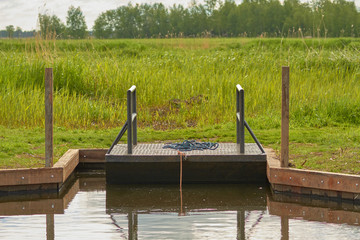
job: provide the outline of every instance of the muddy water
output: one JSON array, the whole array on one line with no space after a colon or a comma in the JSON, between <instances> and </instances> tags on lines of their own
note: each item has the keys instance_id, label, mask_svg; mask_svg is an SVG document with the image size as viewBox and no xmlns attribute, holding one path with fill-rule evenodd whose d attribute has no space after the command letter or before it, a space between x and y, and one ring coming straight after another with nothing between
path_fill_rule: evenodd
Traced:
<instances>
[{"instance_id":1,"label":"muddy water","mask_svg":"<svg viewBox=\"0 0 360 240\"><path fill-rule=\"evenodd\" d=\"M272 195L267 185L184 185L180 195L178 186L170 185L158 185L148 186L140 185L106 186L104 177L91 177L87 176L78 178L61 194L4 196L0 197L0 239L316 239L360 239L360 207L345 202L341 203L314 199L302 199L279 195Z\"/></svg>"}]
</instances>

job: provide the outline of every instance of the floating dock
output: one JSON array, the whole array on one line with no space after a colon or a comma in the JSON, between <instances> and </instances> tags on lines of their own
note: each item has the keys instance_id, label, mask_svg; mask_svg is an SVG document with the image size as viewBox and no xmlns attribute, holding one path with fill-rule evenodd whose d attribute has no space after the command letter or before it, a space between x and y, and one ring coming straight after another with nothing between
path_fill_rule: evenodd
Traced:
<instances>
[{"instance_id":1,"label":"floating dock","mask_svg":"<svg viewBox=\"0 0 360 240\"><path fill-rule=\"evenodd\" d=\"M266 182L266 154L261 151L255 143L247 143L245 146L245 153L240 153L238 144L234 143L220 143L216 150L197 150L186 152L184 157L182 157L182 182L187 183L228 183L251 182ZM164 144L139 144L134 147L132 154L127 154L127 145L123 144L117 144L106 156L106 170L107 182L111 184L134 183L179 183L180 175L180 156L177 150L163 148Z\"/></svg>"},{"instance_id":2,"label":"floating dock","mask_svg":"<svg viewBox=\"0 0 360 240\"><path fill-rule=\"evenodd\" d=\"M236 119L236 143L220 143L218 148L214 149L183 151L181 154L178 150L164 148L165 144L138 144L137 139L137 127L136 86L132 86L127 92L127 120L107 153L105 157L106 161L106 176L108 184L149 183L230 183L257 182L266 182L266 154L260 143L245 120L244 108L244 91L240 85L236 85L236 114L233 119ZM245 126L256 143L245 143ZM118 144L118 143L127 130L127 144Z\"/></svg>"}]
</instances>

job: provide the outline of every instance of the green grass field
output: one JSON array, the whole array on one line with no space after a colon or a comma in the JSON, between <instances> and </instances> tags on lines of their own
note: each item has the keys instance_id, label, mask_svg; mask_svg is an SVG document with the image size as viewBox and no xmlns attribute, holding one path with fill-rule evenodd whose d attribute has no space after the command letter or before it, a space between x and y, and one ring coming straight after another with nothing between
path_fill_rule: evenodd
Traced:
<instances>
[{"instance_id":1,"label":"green grass field","mask_svg":"<svg viewBox=\"0 0 360 240\"><path fill-rule=\"evenodd\" d=\"M64 40L60 41L24 40L0 40L0 168L41 166L44 161L44 67L52 67L54 71L55 157L60 157L68 148L91 147L109 147L126 118L126 90L133 84L137 85L140 141L154 141L177 140L188 138L217 141L235 141L235 85L240 84L245 90L245 108L246 119L264 145L278 149L280 141L281 77L281 66L290 65L290 115L291 161L296 167L353 173L360 173L359 161L360 149L360 40L356 39L234 39L159 39L129 40Z\"/></svg>"}]
</instances>

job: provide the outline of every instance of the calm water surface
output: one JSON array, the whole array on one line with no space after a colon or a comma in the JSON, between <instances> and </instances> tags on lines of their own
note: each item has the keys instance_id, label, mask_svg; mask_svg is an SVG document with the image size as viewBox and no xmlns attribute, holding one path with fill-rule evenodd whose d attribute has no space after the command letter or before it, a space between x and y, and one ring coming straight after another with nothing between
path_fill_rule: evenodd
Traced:
<instances>
[{"instance_id":1,"label":"calm water surface","mask_svg":"<svg viewBox=\"0 0 360 240\"><path fill-rule=\"evenodd\" d=\"M0 239L360 239L360 228L358 224L360 217L360 208L347 203L326 202L308 199L301 203L300 199L281 197L273 197L267 185L184 185L181 196L177 185L165 185L141 186L137 185L115 186L106 186L104 177L80 177L64 192L60 194L0 197Z\"/></svg>"}]
</instances>

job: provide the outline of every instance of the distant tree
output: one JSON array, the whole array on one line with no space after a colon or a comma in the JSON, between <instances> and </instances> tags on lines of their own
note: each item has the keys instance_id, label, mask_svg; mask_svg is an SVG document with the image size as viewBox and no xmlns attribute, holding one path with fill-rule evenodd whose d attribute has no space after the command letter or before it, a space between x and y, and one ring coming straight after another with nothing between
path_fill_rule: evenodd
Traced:
<instances>
[{"instance_id":1,"label":"distant tree","mask_svg":"<svg viewBox=\"0 0 360 240\"><path fill-rule=\"evenodd\" d=\"M189 9L189 16L188 21L185 25L185 27L184 31L186 35L189 35L194 37L199 36L209 29L208 23L208 16L205 7L202 5L195 5Z\"/></svg>"},{"instance_id":2,"label":"distant tree","mask_svg":"<svg viewBox=\"0 0 360 240\"><path fill-rule=\"evenodd\" d=\"M67 33L70 38L81 39L86 37L87 33L87 27L83 13L80 7L75 8L74 6L70 6L70 7L67 13L67 18L66 22L67 28Z\"/></svg>"},{"instance_id":3,"label":"distant tree","mask_svg":"<svg viewBox=\"0 0 360 240\"><path fill-rule=\"evenodd\" d=\"M327 36L332 37L346 36L355 37L355 30L354 28L357 24L357 17L359 14L356 9L354 2L350 2L343 0L335 0L331 2L327 1L324 5L323 10L324 20L324 24L326 28L326 32ZM341 21L338 20L341 19Z\"/></svg>"},{"instance_id":4,"label":"distant tree","mask_svg":"<svg viewBox=\"0 0 360 240\"><path fill-rule=\"evenodd\" d=\"M47 38L45 37L49 35L50 28L51 30L51 25L50 20L51 16L46 14L38 14L38 22L39 26L40 34L42 38Z\"/></svg>"},{"instance_id":5,"label":"distant tree","mask_svg":"<svg viewBox=\"0 0 360 240\"><path fill-rule=\"evenodd\" d=\"M11 38L12 38L14 33L15 29L13 25L8 25L7 27L6 25L6 30L8 34L8 37Z\"/></svg>"},{"instance_id":6,"label":"distant tree","mask_svg":"<svg viewBox=\"0 0 360 240\"><path fill-rule=\"evenodd\" d=\"M47 14L39 14L38 16L38 20L40 31L41 37L44 38L50 38L54 36L56 38L64 38L65 30L65 25L61 21L55 14L51 16Z\"/></svg>"},{"instance_id":7,"label":"distant tree","mask_svg":"<svg viewBox=\"0 0 360 240\"><path fill-rule=\"evenodd\" d=\"M130 2L127 6L122 6L116 9L116 11L114 15L115 19L115 36L118 38L139 38L140 36L140 32L142 28L141 17L141 11L139 6L137 3L134 7Z\"/></svg>"},{"instance_id":8,"label":"distant tree","mask_svg":"<svg viewBox=\"0 0 360 240\"><path fill-rule=\"evenodd\" d=\"M170 32L175 34L180 37L183 32L185 27L185 20L187 15L188 17L188 10L181 5L173 5L170 9L169 16Z\"/></svg>"},{"instance_id":9,"label":"distant tree","mask_svg":"<svg viewBox=\"0 0 360 240\"><path fill-rule=\"evenodd\" d=\"M149 25L150 36L159 37L163 37L168 34L170 30L169 25L168 12L164 5L161 3L155 3L148 9L146 18L143 20Z\"/></svg>"},{"instance_id":10,"label":"distant tree","mask_svg":"<svg viewBox=\"0 0 360 240\"><path fill-rule=\"evenodd\" d=\"M312 24L312 20L313 16L312 11L308 3L301 3L300 0L285 0L283 4L283 12L284 18L282 31L284 36L292 36L293 31L301 31L302 36L311 36Z\"/></svg>"},{"instance_id":11,"label":"distant tree","mask_svg":"<svg viewBox=\"0 0 360 240\"><path fill-rule=\"evenodd\" d=\"M215 33L218 35L225 36L230 36L236 32L237 32L236 26L237 27L238 26L237 22L238 20L235 14L233 13L235 12L237 7L234 1L232 1L226 0L225 2L219 10L215 10L212 15L212 21L212 25L215 29Z\"/></svg>"},{"instance_id":12,"label":"distant tree","mask_svg":"<svg viewBox=\"0 0 360 240\"><path fill-rule=\"evenodd\" d=\"M22 29L21 28L17 26L15 32L16 37L19 38L21 37Z\"/></svg>"},{"instance_id":13,"label":"distant tree","mask_svg":"<svg viewBox=\"0 0 360 240\"><path fill-rule=\"evenodd\" d=\"M53 15L50 20L52 27L53 30L56 35L56 38L64 38L65 36L65 32L66 28L65 25L57 16Z\"/></svg>"},{"instance_id":14,"label":"distant tree","mask_svg":"<svg viewBox=\"0 0 360 240\"><path fill-rule=\"evenodd\" d=\"M98 18L95 20L93 30L94 34L96 38L111 38L113 35L115 28L115 21L114 23L115 15L115 10L109 10L105 12L100 14Z\"/></svg>"},{"instance_id":15,"label":"distant tree","mask_svg":"<svg viewBox=\"0 0 360 240\"><path fill-rule=\"evenodd\" d=\"M217 7L221 7L223 3L222 2L221 0L207 0L203 1L205 2L205 8L210 16L213 12ZM233 2L235 1L231 0L231 2ZM229 1L227 0L226 0L224 1Z\"/></svg>"}]
</instances>

